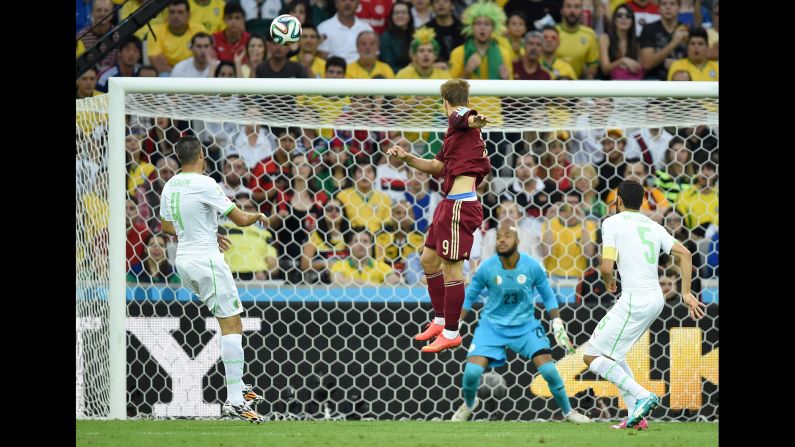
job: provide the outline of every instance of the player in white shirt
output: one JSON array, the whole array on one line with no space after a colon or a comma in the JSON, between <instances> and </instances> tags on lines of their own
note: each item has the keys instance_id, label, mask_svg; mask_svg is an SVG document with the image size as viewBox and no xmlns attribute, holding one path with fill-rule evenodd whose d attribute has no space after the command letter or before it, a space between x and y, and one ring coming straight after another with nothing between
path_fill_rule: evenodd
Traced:
<instances>
[{"instance_id":1,"label":"player in white shirt","mask_svg":"<svg viewBox=\"0 0 795 447\"><path fill-rule=\"evenodd\" d=\"M197 294L218 320L221 332L221 355L224 365L227 390L227 400L222 407L223 414L258 423L265 420L249 404L262 402L263 398L252 391L250 386L243 384L244 354L242 343L242 322L239 315L243 311L234 280L221 252L229 248L229 239L217 234L219 214L227 217L241 228L259 222L268 223L264 214L243 212L231 202L212 178L203 174L206 164L202 144L195 136L180 138L176 145L176 153L182 167L181 172L170 179L164 186L161 197L160 215L163 231L179 238L175 266L184 285Z\"/></svg>"},{"instance_id":2,"label":"player in white shirt","mask_svg":"<svg viewBox=\"0 0 795 447\"><path fill-rule=\"evenodd\" d=\"M682 274L682 300L688 307L690 316L695 319L703 318L705 306L690 291L692 267L691 253L661 226L639 212L644 194L644 187L635 181L623 181L618 188L617 208L619 213L606 219L602 225L602 237L603 243L601 273L607 289L613 294L617 290L613 267L617 262L622 284L622 295L598 324L592 336L585 347L583 360L590 370L617 386L628 408L627 421L613 428L648 427L644 418L660 403L660 398L637 383L625 359L627 354L640 337L658 317L665 302L659 283L658 260L661 250L678 258Z\"/></svg>"}]
</instances>

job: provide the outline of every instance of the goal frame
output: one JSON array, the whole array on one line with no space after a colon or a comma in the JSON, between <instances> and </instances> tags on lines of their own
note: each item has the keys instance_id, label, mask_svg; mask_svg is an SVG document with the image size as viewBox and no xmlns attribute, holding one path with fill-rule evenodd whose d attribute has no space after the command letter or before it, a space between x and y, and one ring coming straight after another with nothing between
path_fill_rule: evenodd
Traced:
<instances>
[{"instance_id":1,"label":"goal frame","mask_svg":"<svg viewBox=\"0 0 795 447\"><path fill-rule=\"evenodd\" d=\"M359 79L316 79L164 78L134 78L114 77L109 79L108 154L109 200L109 319L109 408L108 419L126 419L126 344L125 247L126 239L125 216L125 184L120 179L125 179L125 95L135 93L199 94L302 95L413 95L438 96L440 86L446 80L427 80L375 79L364 82ZM574 81L470 80L470 96L573 97L657 97L680 98L718 98L718 83L710 82L623 81Z\"/></svg>"}]
</instances>

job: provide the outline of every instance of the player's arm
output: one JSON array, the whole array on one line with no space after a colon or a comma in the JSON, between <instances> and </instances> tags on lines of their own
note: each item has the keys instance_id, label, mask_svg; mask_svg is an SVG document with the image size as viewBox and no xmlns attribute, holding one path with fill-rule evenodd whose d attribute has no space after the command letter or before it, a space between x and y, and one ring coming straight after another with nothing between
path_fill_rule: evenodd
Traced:
<instances>
[{"instance_id":1,"label":"player's arm","mask_svg":"<svg viewBox=\"0 0 795 447\"><path fill-rule=\"evenodd\" d=\"M614 275L615 266L618 256L618 252L616 246L616 230L609 218L602 223L602 236L603 242L602 253L602 257L600 269L601 277L607 289L611 294L617 291L616 279Z\"/></svg>"},{"instance_id":2,"label":"player's arm","mask_svg":"<svg viewBox=\"0 0 795 447\"><path fill-rule=\"evenodd\" d=\"M614 294L617 290L616 279L614 275L615 261L617 257L617 253L614 247L604 247L603 249L602 262L600 268L601 277L608 291Z\"/></svg>"},{"instance_id":3,"label":"player's arm","mask_svg":"<svg viewBox=\"0 0 795 447\"><path fill-rule=\"evenodd\" d=\"M574 354L575 350L572 343L569 338L564 324L560 316L557 299L550 285L546 272L540 264L537 264L531 272L534 279L534 286L541 296L544 304L544 307L550 319L553 333L556 343L570 354Z\"/></svg>"},{"instance_id":4,"label":"player's arm","mask_svg":"<svg viewBox=\"0 0 795 447\"><path fill-rule=\"evenodd\" d=\"M704 316L705 304L700 302L691 292L692 268L692 254L681 242L677 241L671 249L671 254L675 256L679 264L681 272L681 293L684 304L688 306L688 313L694 319L699 319Z\"/></svg>"},{"instance_id":5,"label":"player's arm","mask_svg":"<svg viewBox=\"0 0 795 447\"><path fill-rule=\"evenodd\" d=\"M249 226L259 221L266 225L268 224L268 218L262 213L253 213L245 212L241 210L235 205L227 215L227 217L239 227Z\"/></svg>"},{"instance_id":6,"label":"player's arm","mask_svg":"<svg viewBox=\"0 0 795 447\"><path fill-rule=\"evenodd\" d=\"M488 118L483 115L472 113L467 119L467 123L468 127L473 128L482 128L489 123Z\"/></svg>"},{"instance_id":7,"label":"player's arm","mask_svg":"<svg viewBox=\"0 0 795 447\"><path fill-rule=\"evenodd\" d=\"M395 145L387 150L387 155L394 156L403 161L408 165L413 168L429 174L435 176L441 173L444 167L444 163L436 159L427 159L421 158L407 152L402 147Z\"/></svg>"}]
</instances>

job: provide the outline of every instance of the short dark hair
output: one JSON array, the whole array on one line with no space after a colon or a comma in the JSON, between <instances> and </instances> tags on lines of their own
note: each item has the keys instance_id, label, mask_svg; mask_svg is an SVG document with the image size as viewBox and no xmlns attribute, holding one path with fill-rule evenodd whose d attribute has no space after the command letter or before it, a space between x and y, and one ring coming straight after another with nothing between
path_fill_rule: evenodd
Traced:
<instances>
[{"instance_id":1,"label":"short dark hair","mask_svg":"<svg viewBox=\"0 0 795 447\"><path fill-rule=\"evenodd\" d=\"M139 73L143 70L149 70L154 71L159 77L159 70L153 66L151 65L144 65L139 68L138 73L141 74Z\"/></svg>"},{"instance_id":2,"label":"short dark hair","mask_svg":"<svg viewBox=\"0 0 795 447\"><path fill-rule=\"evenodd\" d=\"M668 147L669 149L673 149L676 145L680 144L685 145L685 143L684 139L678 136L675 136L669 140Z\"/></svg>"},{"instance_id":3,"label":"short dark hair","mask_svg":"<svg viewBox=\"0 0 795 447\"><path fill-rule=\"evenodd\" d=\"M707 162L706 162L701 166L701 170L710 170L714 172L717 172L717 165L709 161Z\"/></svg>"},{"instance_id":4,"label":"short dark hair","mask_svg":"<svg viewBox=\"0 0 795 447\"><path fill-rule=\"evenodd\" d=\"M699 37L703 38L706 44L709 45L709 40L707 32L703 27L693 27L689 30L688 43L691 39Z\"/></svg>"},{"instance_id":5,"label":"short dark hair","mask_svg":"<svg viewBox=\"0 0 795 447\"><path fill-rule=\"evenodd\" d=\"M122 41L118 47L120 51L128 45L132 44L135 45L139 52L143 53L143 45L141 39L134 35L130 35Z\"/></svg>"},{"instance_id":6,"label":"short dark hair","mask_svg":"<svg viewBox=\"0 0 795 447\"><path fill-rule=\"evenodd\" d=\"M180 138L177 142L175 148L178 160L182 166L196 162L202 154L202 143L195 136L189 135Z\"/></svg>"},{"instance_id":7,"label":"short dark hair","mask_svg":"<svg viewBox=\"0 0 795 447\"><path fill-rule=\"evenodd\" d=\"M348 232L343 236L345 241L346 245L350 245L354 236L358 234L362 234L366 235L370 238L370 242L373 243L375 239L371 233L370 233L366 227L354 227Z\"/></svg>"},{"instance_id":8,"label":"short dark hair","mask_svg":"<svg viewBox=\"0 0 795 447\"><path fill-rule=\"evenodd\" d=\"M618 195L623 201L625 208L633 210L640 210L645 192L643 186L638 182L631 180L624 180L619 184L618 191Z\"/></svg>"},{"instance_id":9,"label":"short dark hair","mask_svg":"<svg viewBox=\"0 0 795 447\"><path fill-rule=\"evenodd\" d=\"M238 2L227 2L224 8L224 17L227 17L233 14L238 13L242 14L244 19L246 18L245 12L241 6Z\"/></svg>"},{"instance_id":10,"label":"short dark hair","mask_svg":"<svg viewBox=\"0 0 795 447\"><path fill-rule=\"evenodd\" d=\"M559 34L559 32L557 28L553 25L545 25L542 29L541 31L551 30L555 32L557 34Z\"/></svg>"},{"instance_id":11,"label":"short dark hair","mask_svg":"<svg viewBox=\"0 0 795 447\"><path fill-rule=\"evenodd\" d=\"M331 56L333 57L329 57L326 61L325 70L327 71L328 70L330 66L337 66L342 68L344 73L346 72L347 66L346 60L338 56Z\"/></svg>"},{"instance_id":12,"label":"short dark hair","mask_svg":"<svg viewBox=\"0 0 795 447\"><path fill-rule=\"evenodd\" d=\"M172 6L176 6L182 4L184 4L185 5L188 12L190 12L190 5L188 1L189 0L171 0L170 4L169 2L169 7Z\"/></svg>"},{"instance_id":13,"label":"short dark hair","mask_svg":"<svg viewBox=\"0 0 795 447\"><path fill-rule=\"evenodd\" d=\"M316 31L319 35L319 33L315 24L308 22L305 23L301 25L302 32L307 29L312 29Z\"/></svg>"},{"instance_id":14,"label":"short dark hair","mask_svg":"<svg viewBox=\"0 0 795 447\"><path fill-rule=\"evenodd\" d=\"M210 40L210 44L213 45L214 41L213 37L209 34L205 32L197 32L191 39L191 47L195 46L195 41L198 39L203 38L207 38Z\"/></svg>"}]
</instances>

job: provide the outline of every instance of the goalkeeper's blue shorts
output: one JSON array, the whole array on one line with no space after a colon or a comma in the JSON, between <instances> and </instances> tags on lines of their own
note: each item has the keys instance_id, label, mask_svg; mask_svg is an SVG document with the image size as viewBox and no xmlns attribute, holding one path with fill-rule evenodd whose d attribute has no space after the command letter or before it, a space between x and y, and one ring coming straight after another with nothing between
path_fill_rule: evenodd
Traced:
<instances>
[{"instance_id":1,"label":"goalkeeper's blue shorts","mask_svg":"<svg viewBox=\"0 0 795 447\"><path fill-rule=\"evenodd\" d=\"M537 355L551 352L549 339L542 324L537 320L523 327L521 333L514 335L509 333L512 332L491 324L485 319L480 319L472 340L467 357L480 356L488 358L490 367L497 367L506 364L506 347L521 356L530 359Z\"/></svg>"}]
</instances>

